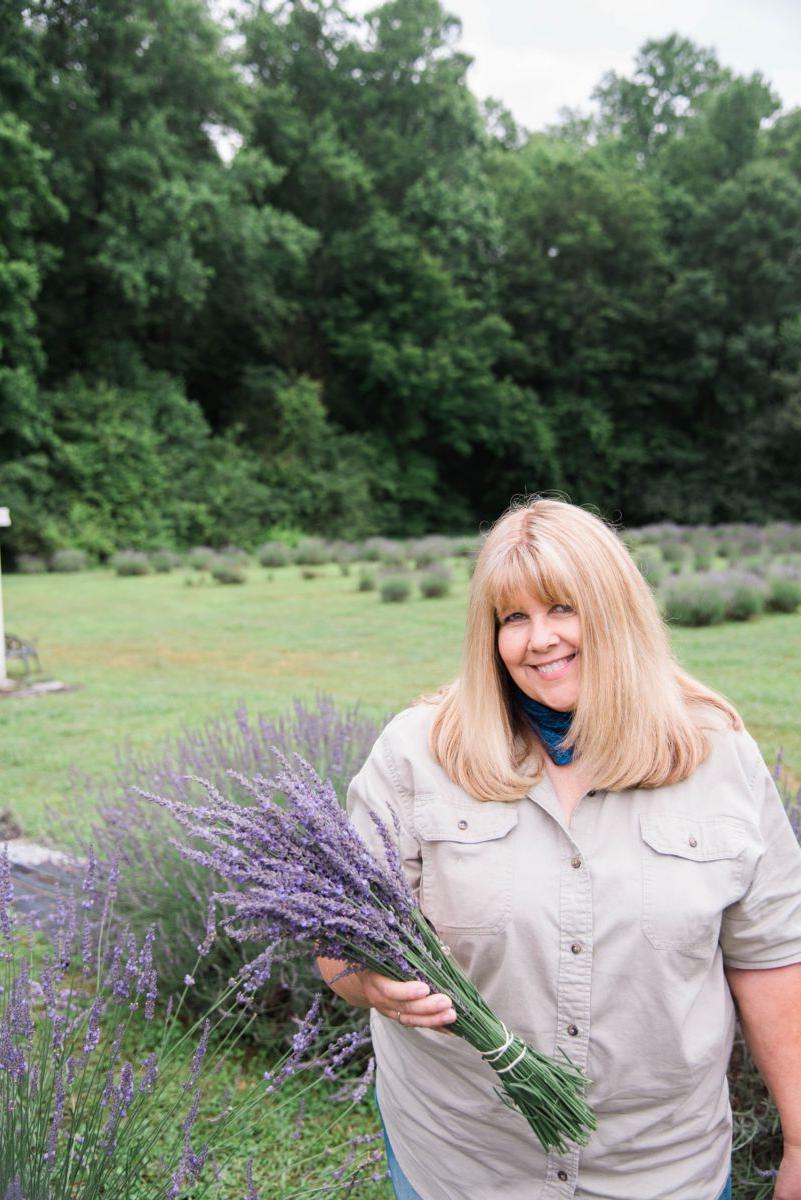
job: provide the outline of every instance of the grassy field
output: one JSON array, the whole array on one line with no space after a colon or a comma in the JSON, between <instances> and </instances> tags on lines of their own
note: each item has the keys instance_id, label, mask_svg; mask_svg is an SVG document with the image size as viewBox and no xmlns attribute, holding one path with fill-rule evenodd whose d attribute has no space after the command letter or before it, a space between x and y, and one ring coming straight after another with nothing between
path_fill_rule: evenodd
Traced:
<instances>
[{"instance_id":1,"label":"grassy field","mask_svg":"<svg viewBox=\"0 0 801 1200\"><path fill-rule=\"evenodd\" d=\"M304 579L296 566L269 573L254 568L245 587L224 587L183 574L121 579L106 571L62 576L11 576L5 582L7 630L38 641L45 674L75 686L75 691L36 698L0 698L4 762L0 806L10 805L31 835L47 837L46 805L67 808L69 767L103 776L121 750L151 752L169 735L247 704L251 711L279 714L295 699L326 692L377 717L402 707L421 692L430 691L457 671L468 582L466 568L460 561L453 595L442 599L383 605L375 593L358 593L355 573L344 578L335 567L321 568L316 578ZM764 617L750 623L673 631L674 643L683 665L737 702L769 762L781 746L796 781L801 771L801 676L796 668L801 652L801 615ZM261 1124L237 1146L230 1165L230 1194L243 1195L242 1177L247 1158L255 1158L263 1196L291 1194L296 1182L311 1182L326 1165L317 1148L321 1129L330 1163L347 1161L349 1136L376 1134L377 1115L368 1100L352 1111L331 1103L328 1086L310 1094L302 1135L297 1107L265 1110ZM392 1193L387 1182L368 1182L357 1192L367 1200L387 1200ZM244 1064L247 1077L257 1081L270 1064L258 1051ZM739 1200L762 1198L768 1189L755 1182L735 1189ZM88 814L77 811L66 814L81 824ZM222 1082L209 1101L222 1103Z\"/></svg>"},{"instance_id":2,"label":"grassy field","mask_svg":"<svg viewBox=\"0 0 801 1200\"><path fill-rule=\"evenodd\" d=\"M431 690L457 672L468 582L465 564L459 561L455 588L448 598L384 605L375 592L358 593L355 573L344 577L335 566L320 567L318 577L305 580L296 566L269 572L253 567L247 585L224 587L193 573L120 578L105 570L73 575L7 576L4 582L6 630L37 640L45 673L77 687L76 691L37 698L0 699L0 724L4 761L0 806L11 805L29 833L46 836L45 806L67 804L65 781L70 766L101 775L111 767L120 748L147 752L173 733L245 704L253 711L278 714L296 697L309 698L322 691L378 717L400 708L421 692ZM793 777L801 775L801 672L801 614L764 616L752 622L701 629L674 629L673 638L679 659L692 672L731 698L739 707L769 762L781 746Z\"/></svg>"}]
</instances>

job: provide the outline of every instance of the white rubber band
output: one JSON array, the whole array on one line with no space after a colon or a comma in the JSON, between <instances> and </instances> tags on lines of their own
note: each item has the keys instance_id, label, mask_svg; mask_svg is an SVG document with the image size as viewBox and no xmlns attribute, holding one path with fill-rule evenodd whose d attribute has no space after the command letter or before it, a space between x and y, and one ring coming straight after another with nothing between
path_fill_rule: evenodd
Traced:
<instances>
[{"instance_id":1,"label":"white rubber band","mask_svg":"<svg viewBox=\"0 0 801 1200\"><path fill-rule=\"evenodd\" d=\"M504 1043L499 1048L486 1052L482 1052L482 1057L489 1063L499 1059L510 1047L514 1039L514 1035L509 1032L505 1025L502 1022L502 1027L506 1036Z\"/></svg>"},{"instance_id":2,"label":"white rubber band","mask_svg":"<svg viewBox=\"0 0 801 1200\"><path fill-rule=\"evenodd\" d=\"M527 1047L524 1045L519 1055L509 1064L506 1067L496 1070L496 1073L500 1075L509 1071L520 1062L526 1053Z\"/></svg>"}]
</instances>

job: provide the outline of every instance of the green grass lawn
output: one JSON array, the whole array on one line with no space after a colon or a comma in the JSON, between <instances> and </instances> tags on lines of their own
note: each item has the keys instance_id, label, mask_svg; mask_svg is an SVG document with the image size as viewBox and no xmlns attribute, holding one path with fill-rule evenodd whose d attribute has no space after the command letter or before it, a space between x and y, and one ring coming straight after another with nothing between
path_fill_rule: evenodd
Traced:
<instances>
[{"instance_id":1,"label":"green grass lawn","mask_svg":"<svg viewBox=\"0 0 801 1200\"><path fill-rule=\"evenodd\" d=\"M446 598L385 605L374 592L358 593L355 573L343 577L335 566L320 568L318 578L304 579L296 566L268 572L254 567L245 586L222 586L185 573L122 578L103 570L73 575L5 576L6 630L38 641L45 674L77 686L77 691L34 698L0 699L3 760L0 806L11 805L30 834L46 835L45 807L67 805L66 775L71 766L100 775L110 769L120 748L148 751L170 735L246 703L251 710L277 715L296 697L310 699L322 691L380 717L454 676L458 667L468 581L465 562L458 561L453 594ZM736 702L769 761L781 746L794 777L801 774L801 673L801 615L774 615L705 630L675 629L673 642L684 666Z\"/></svg>"}]
</instances>

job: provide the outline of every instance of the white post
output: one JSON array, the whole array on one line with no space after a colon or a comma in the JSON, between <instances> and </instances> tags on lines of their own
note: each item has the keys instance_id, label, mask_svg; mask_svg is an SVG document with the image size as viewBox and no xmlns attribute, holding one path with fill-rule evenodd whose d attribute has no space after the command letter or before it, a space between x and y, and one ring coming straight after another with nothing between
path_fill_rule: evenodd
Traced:
<instances>
[{"instance_id":1,"label":"white post","mask_svg":"<svg viewBox=\"0 0 801 1200\"><path fill-rule=\"evenodd\" d=\"M6 673L5 636L3 610L2 583L2 567L0 561L0 688L6 688L9 682ZM0 527L8 527L11 523L8 507L0 507Z\"/></svg>"}]
</instances>

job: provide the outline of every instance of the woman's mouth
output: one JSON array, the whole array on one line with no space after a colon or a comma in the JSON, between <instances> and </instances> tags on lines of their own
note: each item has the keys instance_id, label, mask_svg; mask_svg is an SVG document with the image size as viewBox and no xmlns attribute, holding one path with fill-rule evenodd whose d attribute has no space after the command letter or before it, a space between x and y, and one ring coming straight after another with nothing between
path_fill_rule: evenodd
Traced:
<instances>
[{"instance_id":1,"label":"woman's mouth","mask_svg":"<svg viewBox=\"0 0 801 1200\"><path fill-rule=\"evenodd\" d=\"M577 651L569 655L545 664L537 665L533 665L533 669L541 676L549 678L557 677L566 671L577 655Z\"/></svg>"}]
</instances>

